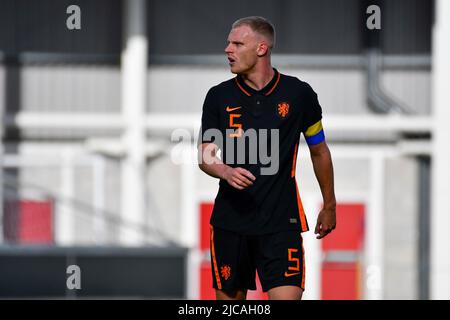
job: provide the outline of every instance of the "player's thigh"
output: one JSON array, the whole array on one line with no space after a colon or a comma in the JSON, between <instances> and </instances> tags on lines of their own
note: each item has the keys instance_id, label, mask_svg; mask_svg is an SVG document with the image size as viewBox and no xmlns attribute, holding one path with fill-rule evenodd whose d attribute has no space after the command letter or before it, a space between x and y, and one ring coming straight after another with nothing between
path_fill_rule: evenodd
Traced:
<instances>
[{"instance_id":1,"label":"player's thigh","mask_svg":"<svg viewBox=\"0 0 450 320\"><path fill-rule=\"evenodd\" d=\"M270 300L301 300L302 298L303 293L303 289L298 286L280 286L273 288L268 291L268 296Z\"/></svg>"},{"instance_id":2,"label":"player's thigh","mask_svg":"<svg viewBox=\"0 0 450 320\"><path fill-rule=\"evenodd\" d=\"M232 290L230 291L220 290L216 289L216 299L219 300L246 300L247 292L247 290L243 289Z\"/></svg>"}]
</instances>

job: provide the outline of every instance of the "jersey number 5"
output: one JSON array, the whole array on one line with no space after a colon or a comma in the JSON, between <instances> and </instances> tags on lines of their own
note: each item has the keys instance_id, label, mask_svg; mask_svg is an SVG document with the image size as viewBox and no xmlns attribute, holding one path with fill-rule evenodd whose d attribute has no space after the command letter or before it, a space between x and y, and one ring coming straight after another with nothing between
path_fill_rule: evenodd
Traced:
<instances>
[{"instance_id":1,"label":"jersey number 5","mask_svg":"<svg viewBox=\"0 0 450 320\"><path fill-rule=\"evenodd\" d=\"M232 138L237 137L241 137L242 135L243 130L242 129L242 124L233 122L235 118L237 118L241 117L241 114L229 114L229 126L232 128L236 128L235 132L230 134L229 136Z\"/></svg>"}]
</instances>

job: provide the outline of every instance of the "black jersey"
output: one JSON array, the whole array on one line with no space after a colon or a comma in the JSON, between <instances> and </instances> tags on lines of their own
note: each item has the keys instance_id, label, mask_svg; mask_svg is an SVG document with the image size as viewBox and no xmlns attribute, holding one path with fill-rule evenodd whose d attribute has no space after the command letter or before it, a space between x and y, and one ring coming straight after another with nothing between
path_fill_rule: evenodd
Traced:
<instances>
[{"instance_id":1,"label":"black jersey","mask_svg":"<svg viewBox=\"0 0 450 320\"><path fill-rule=\"evenodd\" d=\"M203 107L200 143L212 142L218 145L221 151L220 158L226 164L232 167L241 167L250 171L256 178L252 185L242 190L235 189L224 180L220 180L218 193L216 197L210 223L214 226L243 234L265 234L288 230L299 230L303 232L309 230L295 177L296 159L300 136L302 131L308 144L317 144L325 140L321 122L322 112L316 94L308 84L294 77L281 74L274 68L275 75L268 85L261 90L257 91L248 86L240 76L231 79L211 88L207 94ZM244 146L243 152L237 145Z\"/></svg>"}]
</instances>

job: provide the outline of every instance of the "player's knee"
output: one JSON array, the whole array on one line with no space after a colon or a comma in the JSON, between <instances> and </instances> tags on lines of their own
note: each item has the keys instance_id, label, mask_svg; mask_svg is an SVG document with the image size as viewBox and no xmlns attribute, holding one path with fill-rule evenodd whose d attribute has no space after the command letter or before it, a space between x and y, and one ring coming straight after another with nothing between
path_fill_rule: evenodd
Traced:
<instances>
[{"instance_id":1,"label":"player's knee","mask_svg":"<svg viewBox=\"0 0 450 320\"><path fill-rule=\"evenodd\" d=\"M302 298L303 293L303 289L299 287L291 286L280 286L269 290L269 299L272 300L301 300Z\"/></svg>"},{"instance_id":2,"label":"player's knee","mask_svg":"<svg viewBox=\"0 0 450 320\"><path fill-rule=\"evenodd\" d=\"M228 291L220 290L216 290L216 299L219 300L245 300L246 298L246 291L242 290L236 290Z\"/></svg>"}]
</instances>

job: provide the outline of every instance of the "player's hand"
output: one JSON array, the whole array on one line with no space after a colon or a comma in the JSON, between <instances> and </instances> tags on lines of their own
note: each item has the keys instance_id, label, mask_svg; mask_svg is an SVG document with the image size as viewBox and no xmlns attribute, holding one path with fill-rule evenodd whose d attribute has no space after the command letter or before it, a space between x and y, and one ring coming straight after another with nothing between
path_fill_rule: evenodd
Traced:
<instances>
[{"instance_id":1,"label":"player's hand","mask_svg":"<svg viewBox=\"0 0 450 320\"><path fill-rule=\"evenodd\" d=\"M224 174L224 178L228 183L230 185L235 188L239 190L242 190L252 185L256 178L254 176L251 172L245 169L238 167L236 168L228 167L225 172Z\"/></svg>"},{"instance_id":2,"label":"player's hand","mask_svg":"<svg viewBox=\"0 0 450 320\"><path fill-rule=\"evenodd\" d=\"M315 238L317 239L321 239L328 235L330 232L336 228L336 213L335 209L329 209L323 208L319 214L317 219L317 223L315 229L315 234L320 234Z\"/></svg>"}]
</instances>

